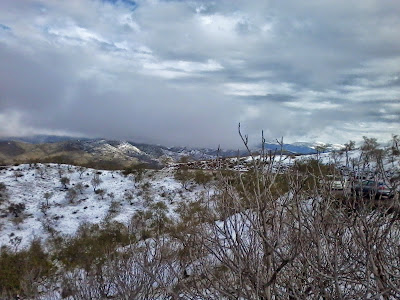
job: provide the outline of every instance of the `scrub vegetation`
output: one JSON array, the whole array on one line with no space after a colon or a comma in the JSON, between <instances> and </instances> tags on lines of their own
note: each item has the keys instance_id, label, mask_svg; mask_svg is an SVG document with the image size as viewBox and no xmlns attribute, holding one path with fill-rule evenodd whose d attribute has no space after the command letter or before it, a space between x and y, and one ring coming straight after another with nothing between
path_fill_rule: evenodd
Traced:
<instances>
[{"instance_id":1,"label":"scrub vegetation","mask_svg":"<svg viewBox=\"0 0 400 300\"><path fill-rule=\"evenodd\" d=\"M222 159L211 162L217 166L212 170L189 169L184 161L168 168L178 192L153 187L152 182L164 171L147 169L145 165L132 166L124 170L120 175L132 180L132 190L126 190L120 200L107 185L108 192L96 197L99 205L109 200L110 205L102 221L95 224L83 222L74 235L66 235L54 230L45 240L36 239L27 247L21 250L17 239L0 249L0 294L2 299L11 299L17 295L35 299L289 299L398 299L400 295L400 209L398 196L400 161L397 135L388 148L380 148L376 140L365 138L362 146L356 150L352 141L343 150L328 154L320 153L294 160L278 151L272 152L263 149L256 155L250 152L246 159L232 158L231 163L236 164L235 170L222 168ZM64 191L68 200L65 205L78 205L81 196L105 189L101 171L71 168L71 173L58 179L58 188L74 190L73 194ZM385 199L355 193L354 185L359 183L362 177L387 182L393 194ZM132 214L127 222L116 221L115 216L134 203L139 196L144 203ZM0 200L3 206L9 202L9 187L0 182ZM15 205L8 218L28 218L24 209L18 209ZM92 187L64 179L86 176ZM56 195L45 194L46 213L52 206ZM334 189L332 183L333 178L347 183L340 189ZM52 222L47 215L43 215L43 222L53 229ZM245 147L249 147L247 137L243 135L239 132Z\"/></svg>"}]
</instances>

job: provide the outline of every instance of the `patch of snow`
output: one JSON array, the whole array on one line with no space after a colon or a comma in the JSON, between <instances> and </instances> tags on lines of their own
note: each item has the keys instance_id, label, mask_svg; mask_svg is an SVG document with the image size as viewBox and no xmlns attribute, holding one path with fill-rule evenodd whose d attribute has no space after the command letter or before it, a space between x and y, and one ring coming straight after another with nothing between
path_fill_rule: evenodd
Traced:
<instances>
[{"instance_id":1,"label":"patch of snow","mask_svg":"<svg viewBox=\"0 0 400 300\"><path fill-rule=\"evenodd\" d=\"M127 142L123 142L116 147L124 153L131 153L131 152L139 154L144 154L141 150Z\"/></svg>"},{"instance_id":2,"label":"patch of snow","mask_svg":"<svg viewBox=\"0 0 400 300\"><path fill-rule=\"evenodd\" d=\"M28 246L33 239L38 238L45 240L51 235L46 227L50 226L60 234L73 235L82 223L101 223L110 212L111 202L116 202L118 206L115 214L112 214L112 220L128 224L132 217L137 211L146 209L150 202L163 201L168 209L167 214L172 217L176 217L175 208L180 201L190 201L196 198L203 189L198 186L194 186L193 191L187 191L183 189L181 184L175 180L173 171L168 169L157 171L147 171L142 182L135 184L133 175L125 176L119 171L110 171L89 169L79 178L78 167L65 165L49 164L38 164L37 167L24 164L17 166L11 166L4 170L0 170L0 181L5 184L9 195L9 199L0 204L0 247L4 245L15 246L19 249ZM61 185L59 173L69 178L68 188L73 188L78 182L87 187L76 198L72 204L66 197L68 190ZM98 189L106 190L106 194L103 199L95 193L90 183L94 172L101 172L100 177L102 181ZM18 217L14 217L8 210L10 204L24 203L25 209ZM46 192L54 194L49 200L49 207L45 212L41 209L46 202L44 195ZM147 199L143 197L143 186L148 182ZM16 171L24 175L16 179L14 175ZM42 178L36 168L41 168L44 172ZM127 192L133 196L131 200L126 197ZM113 197L109 195L113 192Z\"/></svg>"}]
</instances>

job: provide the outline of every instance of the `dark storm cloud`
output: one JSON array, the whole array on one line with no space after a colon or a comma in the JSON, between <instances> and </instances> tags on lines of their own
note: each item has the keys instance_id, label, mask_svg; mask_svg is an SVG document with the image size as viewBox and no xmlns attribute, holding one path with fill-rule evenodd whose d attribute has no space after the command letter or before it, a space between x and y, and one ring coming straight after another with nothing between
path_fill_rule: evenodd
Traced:
<instances>
[{"instance_id":1,"label":"dark storm cloud","mask_svg":"<svg viewBox=\"0 0 400 300\"><path fill-rule=\"evenodd\" d=\"M235 1L132 1L128 0L68 1L59 2L42 0L36 2L4 0L0 4L0 135L43 133L65 133L139 140L155 143L206 146L224 145L229 146L237 145L236 127L238 122L255 138L263 128L270 139L283 136L290 140L322 140L328 142L343 142L370 134L384 140L399 131L400 93L400 42L398 38L400 25L400 6L397 2L365 1Z\"/></svg>"}]
</instances>

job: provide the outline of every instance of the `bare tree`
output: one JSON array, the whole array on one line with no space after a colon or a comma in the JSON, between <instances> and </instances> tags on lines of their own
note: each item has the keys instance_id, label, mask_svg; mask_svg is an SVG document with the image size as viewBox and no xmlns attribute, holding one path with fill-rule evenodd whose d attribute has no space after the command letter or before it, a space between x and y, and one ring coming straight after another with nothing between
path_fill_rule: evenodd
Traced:
<instances>
[{"instance_id":1,"label":"bare tree","mask_svg":"<svg viewBox=\"0 0 400 300\"><path fill-rule=\"evenodd\" d=\"M44 178L45 171L46 169L40 166L37 166L36 169L36 175L40 177L41 179L45 179Z\"/></svg>"},{"instance_id":2,"label":"bare tree","mask_svg":"<svg viewBox=\"0 0 400 300\"><path fill-rule=\"evenodd\" d=\"M343 150L345 151L346 159L346 167L349 167L349 151L351 151L355 149L355 141L350 140L348 143L344 144L344 146L345 146Z\"/></svg>"},{"instance_id":3,"label":"bare tree","mask_svg":"<svg viewBox=\"0 0 400 300\"><path fill-rule=\"evenodd\" d=\"M49 192L45 192L43 196L45 198L46 202L46 206L49 207L49 200L53 195L53 193Z\"/></svg>"},{"instance_id":4,"label":"bare tree","mask_svg":"<svg viewBox=\"0 0 400 300\"><path fill-rule=\"evenodd\" d=\"M78 169L79 177L81 180L83 173L84 173L86 172L87 168L82 166L79 166Z\"/></svg>"},{"instance_id":5,"label":"bare tree","mask_svg":"<svg viewBox=\"0 0 400 300\"><path fill-rule=\"evenodd\" d=\"M94 190L95 193L97 188L102 182L102 181L99 175L95 172L94 171L93 176L91 180L91 184Z\"/></svg>"},{"instance_id":6,"label":"bare tree","mask_svg":"<svg viewBox=\"0 0 400 300\"><path fill-rule=\"evenodd\" d=\"M13 175L15 179L15 181L18 181L18 178L22 177L23 175L21 171L15 170L13 173Z\"/></svg>"},{"instance_id":7,"label":"bare tree","mask_svg":"<svg viewBox=\"0 0 400 300\"><path fill-rule=\"evenodd\" d=\"M379 207L371 211L370 202L361 202L354 206L351 194L339 194L323 186L324 166L319 162L317 166L303 171L290 169L286 172L280 168L280 154L271 156L261 154L260 158L252 157L253 168L248 174L238 174L229 178L221 176L221 189L215 196L215 201L206 214L220 220L216 222L200 222L186 238L179 240L183 243L189 237L194 242L185 244L190 261L185 264L190 277L180 279L175 287L194 298L221 299L308 299L332 298L337 299L372 298L396 299L399 295L400 277L399 258L393 250L400 239L398 215L387 214L392 208ZM180 278L177 269L170 267L170 271ZM240 134L247 148L248 138Z\"/></svg>"},{"instance_id":8,"label":"bare tree","mask_svg":"<svg viewBox=\"0 0 400 300\"><path fill-rule=\"evenodd\" d=\"M289 166L284 166L283 141L278 141L281 147L280 151L271 152L265 149L265 140L262 134L262 150L256 155L250 151L248 137L242 134L239 124L239 135L248 151L251 162L247 172L228 172L221 167L212 194L207 200L199 199L179 204L176 211L179 217L175 221L167 220L168 209L163 202L155 202L148 210L136 214L128 228L130 242L100 250L101 254L95 263L63 273L65 297L76 299L258 299L266 300L295 299L400 299L400 257L399 253L400 235L400 211L396 201L376 201L333 190L325 175L341 175L339 168L343 155L332 154L333 164L326 165L320 160L309 160ZM366 167L364 158L367 152L371 161L376 162L369 167L378 179L383 176L389 164L385 164L373 142L371 147L363 148L360 157L346 158L348 171L363 172ZM103 241L115 239L119 230L98 235ZM99 175L94 173L91 183L96 192L101 182Z\"/></svg>"}]
</instances>

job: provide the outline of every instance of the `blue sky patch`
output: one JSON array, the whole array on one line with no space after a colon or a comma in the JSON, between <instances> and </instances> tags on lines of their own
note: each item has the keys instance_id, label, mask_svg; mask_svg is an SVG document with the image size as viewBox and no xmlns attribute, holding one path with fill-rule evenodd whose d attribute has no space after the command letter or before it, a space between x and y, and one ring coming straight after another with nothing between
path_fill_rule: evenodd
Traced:
<instances>
[{"instance_id":1,"label":"blue sky patch","mask_svg":"<svg viewBox=\"0 0 400 300\"><path fill-rule=\"evenodd\" d=\"M12 30L11 29L11 28L5 25L0 23L0 29L8 31Z\"/></svg>"},{"instance_id":2,"label":"blue sky patch","mask_svg":"<svg viewBox=\"0 0 400 300\"><path fill-rule=\"evenodd\" d=\"M107 2L115 5L119 4L123 4L129 7L133 10L136 9L137 5L138 4L134 1L130 0L102 0L103 2Z\"/></svg>"}]
</instances>

